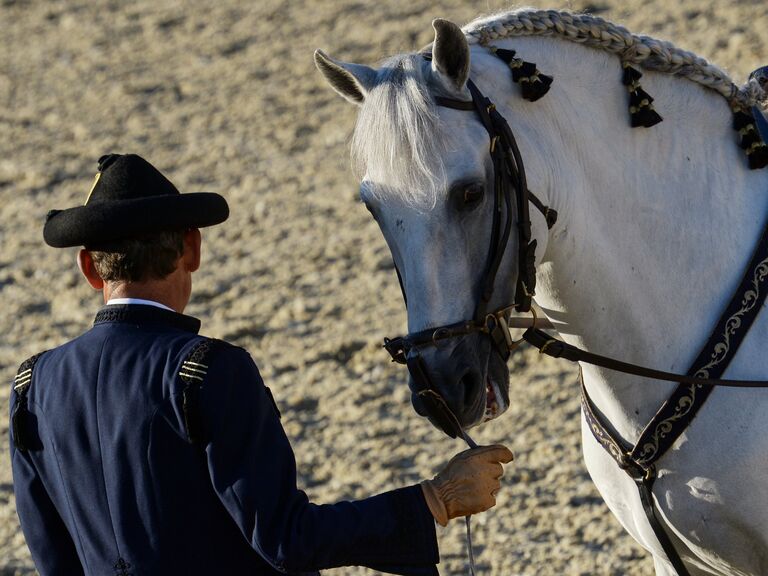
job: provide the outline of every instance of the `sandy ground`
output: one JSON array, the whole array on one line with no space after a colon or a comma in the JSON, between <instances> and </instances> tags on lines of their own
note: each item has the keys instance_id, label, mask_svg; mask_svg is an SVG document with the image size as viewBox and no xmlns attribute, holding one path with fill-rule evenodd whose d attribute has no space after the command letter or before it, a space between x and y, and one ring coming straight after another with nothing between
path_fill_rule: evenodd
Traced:
<instances>
[{"instance_id":1,"label":"sandy ground","mask_svg":"<svg viewBox=\"0 0 768 576\"><path fill-rule=\"evenodd\" d=\"M439 434L411 410L404 371L389 363L379 345L382 335L402 332L405 316L390 258L376 225L356 200L357 185L348 168L348 142L356 111L327 90L312 64L312 51L318 46L343 59L372 63L388 54L417 48L432 40L430 20L438 15L462 23L482 13L509 7L505 2L322 0L309 3L225 0L213 3L175 1L0 1L0 379L9 383L23 358L73 337L87 328L100 300L78 277L73 250L56 251L43 245L41 232L45 211L83 202L101 154L114 151L140 153L164 170L183 191L212 190L225 194L233 211L228 223L205 232L205 266L198 275L189 312L203 319L205 333L241 344L252 352L277 398L298 458L301 484L317 503L360 497L430 477L462 445ZM515 356L510 413L477 434L479 442L506 441L518 457L507 473L497 508L475 519L476 554L482 575L652 574L651 559L624 533L603 504L583 466L580 451L578 392L574 369L526 351ZM593 11L635 30L669 39L726 67L739 78L768 59L768 6L764 0L721 0L556 2L538 6ZM7 442L0 443L0 575L35 573L15 513ZM458 521L439 533L443 574L466 574L462 524ZM338 576L372 574L361 567L327 571ZM0 413L7 414L8 386L0 391ZM0 435L7 436L7 419L1 419Z\"/></svg>"}]
</instances>

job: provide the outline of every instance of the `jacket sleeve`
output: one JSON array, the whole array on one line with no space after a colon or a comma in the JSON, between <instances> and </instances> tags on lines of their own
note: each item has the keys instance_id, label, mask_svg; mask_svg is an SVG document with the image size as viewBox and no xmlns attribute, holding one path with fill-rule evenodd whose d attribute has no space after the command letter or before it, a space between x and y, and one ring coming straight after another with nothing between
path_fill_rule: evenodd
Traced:
<instances>
[{"instance_id":1,"label":"jacket sleeve","mask_svg":"<svg viewBox=\"0 0 768 576\"><path fill-rule=\"evenodd\" d=\"M10 448L16 508L24 536L38 572L42 576L76 576L84 574L72 539L62 519L50 498L36 469L32 458L29 452L23 452L16 449L13 436L13 426L10 425ZM11 415L15 407L16 394L11 392ZM29 430L27 434L36 434L36 430ZM29 414L35 415L33 406Z\"/></svg>"},{"instance_id":2,"label":"jacket sleeve","mask_svg":"<svg viewBox=\"0 0 768 576\"><path fill-rule=\"evenodd\" d=\"M206 448L209 471L213 486L220 499L254 549L277 570L284 572L306 572L346 565L360 565L398 574L425 576L438 575L435 565L439 560L434 522L418 485L383 493L363 500L324 505L310 504L305 493L297 488L295 457L279 420L279 413L250 356L240 348L219 351L213 358L203 391L203 412L209 432L209 443Z\"/></svg>"}]
</instances>

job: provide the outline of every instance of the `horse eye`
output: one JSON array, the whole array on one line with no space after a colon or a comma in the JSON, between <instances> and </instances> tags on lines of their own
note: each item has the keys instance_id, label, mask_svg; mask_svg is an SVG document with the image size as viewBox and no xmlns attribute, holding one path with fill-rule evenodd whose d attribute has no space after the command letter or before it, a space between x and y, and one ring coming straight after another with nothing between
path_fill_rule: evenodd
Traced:
<instances>
[{"instance_id":1,"label":"horse eye","mask_svg":"<svg viewBox=\"0 0 768 576\"><path fill-rule=\"evenodd\" d=\"M479 206L483 199L484 193L484 188L482 184L477 183L466 186L458 190L456 196L456 208L460 211L469 211Z\"/></svg>"}]
</instances>

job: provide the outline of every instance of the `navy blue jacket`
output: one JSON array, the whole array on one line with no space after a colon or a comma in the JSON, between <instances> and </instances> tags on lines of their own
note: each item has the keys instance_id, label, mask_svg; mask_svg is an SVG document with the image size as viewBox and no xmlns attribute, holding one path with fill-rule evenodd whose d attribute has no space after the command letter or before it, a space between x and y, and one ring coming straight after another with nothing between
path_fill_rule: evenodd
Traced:
<instances>
[{"instance_id":1,"label":"navy blue jacket","mask_svg":"<svg viewBox=\"0 0 768 576\"><path fill-rule=\"evenodd\" d=\"M243 349L223 343L211 352L208 372L200 392L199 417L208 438L202 446L188 442L183 411L180 365L198 342L199 320L147 305L125 305L102 308L91 330L73 341L39 356L26 394L27 406L18 435L30 446L26 451L14 448L12 425L11 454L17 510L26 539L40 575L95 576L316 574L319 569L347 565L361 565L398 574L435 575L438 555L434 524L419 486L411 486L357 501L315 506L296 485L295 458L279 420L279 413L250 356ZM11 393L11 413L19 401L18 392Z\"/></svg>"}]
</instances>

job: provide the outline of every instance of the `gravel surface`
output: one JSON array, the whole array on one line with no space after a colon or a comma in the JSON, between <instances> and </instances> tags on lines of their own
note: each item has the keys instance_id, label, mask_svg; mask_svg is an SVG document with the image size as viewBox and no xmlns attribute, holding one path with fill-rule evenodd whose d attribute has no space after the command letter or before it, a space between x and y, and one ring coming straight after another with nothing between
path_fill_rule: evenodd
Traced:
<instances>
[{"instance_id":1,"label":"gravel surface","mask_svg":"<svg viewBox=\"0 0 768 576\"><path fill-rule=\"evenodd\" d=\"M182 191L215 190L227 197L233 214L225 224L204 232L204 267L195 277L195 292L188 312L203 319L204 333L248 347L274 391L299 463L300 483L316 503L362 497L432 476L462 445L442 436L411 410L405 371L389 363L379 345L383 335L402 332L406 319L389 253L375 223L357 200L357 185L349 170L348 143L356 111L327 89L311 60L317 46L344 60L374 63L387 54L419 48L432 40L431 19L441 15L462 24L478 15L510 6L496 1L356 0L199 2L163 0L0 1L0 334L0 380L10 382L19 363L31 354L55 346L87 329L100 298L79 278L73 250L52 250L42 243L42 222L48 209L73 206L84 201L101 153L138 152L167 173ZM623 532L592 485L581 459L576 371L527 350L514 356L510 413L476 433L478 442L506 441L516 453L516 462L507 469L497 508L474 519L478 572L493 575L651 575L651 558ZM669 39L722 65L739 79L768 59L768 6L764 0L646 0L534 4L538 6L592 11L637 31ZM0 443L0 575L35 573L15 513L7 442ZM467 574L461 521L439 531L443 574ZM326 571L336 576L373 574L360 567ZM7 414L8 386L0 388L0 413ZM7 438L7 418L1 419L0 434Z\"/></svg>"}]
</instances>

